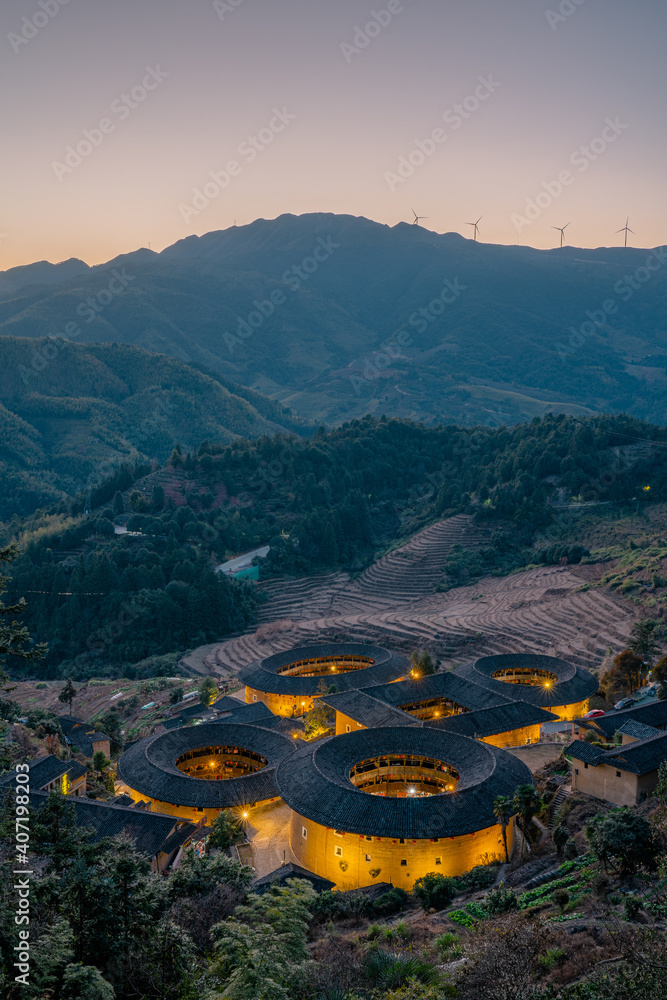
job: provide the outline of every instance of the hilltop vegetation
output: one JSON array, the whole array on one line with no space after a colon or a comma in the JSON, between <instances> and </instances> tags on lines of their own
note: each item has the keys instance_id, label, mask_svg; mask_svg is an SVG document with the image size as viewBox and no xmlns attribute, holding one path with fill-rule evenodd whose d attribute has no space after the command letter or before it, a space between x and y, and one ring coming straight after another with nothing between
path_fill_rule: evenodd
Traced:
<instances>
[{"instance_id":1,"label":"hilltop vegetation","mask_svg":"<svg viewBox=\"0 0 667 1000\"><path fill-rule=\"evenodd\" d=\"M253 438L279 430L300 430L301 426L286 409L250 390L238 388L181 361L121 344L80 344L62 340L30 340L0 336L0 475L3 487L0 499L0 522L16 514L27 516L36 509L73 495L87 483L95 486L109 477L113 468L122 462L141 463L150 460L165 461L176 443L191 449L207 438L226 443L238 436Z\"/></svg>"},{"instance_id":2,"label":"hilltop vegetation","mask_svg":"<svg viewBox=\"0 0 667 1000\"><path fill-rule=\"evenodd\" d=\"M368 413L467 425L512 423L551 411L583 415L625 411L643 419L662 420L667 396L667 352L663 338L667 274L663 257L652 258L650 280L643 279L649 251L630 248L538 250L488 245L404 224L392 228L351 216L316 214L280 218L182 240L158 254L143 250L90 269L74 261L58 275L37 265L0 281L0 334L36 338L60 334L73 325L86 343L116 341L203 365L228 380L250 386L289 405L307 419L332 424Z\"/></svg>"},{"instance_id":3,"label":"hilltop vegetation","mask_svg":"<svg viewBox=\"0 0 667 1000\"><path fill-rule=\"evenodd\" d=\"M97 492L98 511L83 516L80 497L64 509L62 504L22 524L15 519L8 534L19 536L23 550L13 569L8 598L28 597L27 621L33 634L49 640L50 652L42 665L30 668L50 677L72 673L80 679L102 673L116 676L150 655L170 653L245 630L253 619L257 591L213 574L213 564L266 543L272 548L260 568L263 576L298 575L330 569L361 570L377 554L436 518L465 511L494 530L483 571L507 571L530 562L561 561L557 502L579 498L609 502L609 509L629 513L666 500L667 470L660 460L667 432L620 416L586 421L550 416L513 429L426 427L408 422L365 418L329 432L318 431L311 440L279 435L224 445L204 444L195 452L174 451L168 468L190 485L177 506L151 475L133 483L133 470L125 469L123 486L115 476ZM113 520L127 520L128 534L114 535ZM550 545L543 541L552 525L556 536Z\"/></svg>"}]
</instances>

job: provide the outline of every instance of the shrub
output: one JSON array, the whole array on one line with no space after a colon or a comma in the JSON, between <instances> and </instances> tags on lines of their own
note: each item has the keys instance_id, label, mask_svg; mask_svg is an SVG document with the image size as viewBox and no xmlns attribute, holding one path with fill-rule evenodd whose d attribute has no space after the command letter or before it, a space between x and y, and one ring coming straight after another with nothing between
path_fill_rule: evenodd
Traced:
<instances>
[{"instance_id":1,"label":"shrub","mask_svg":"<svg viewBox=\"0 0 667 1000\"><path fill-rule=\"evenodd\" d=\"M458 934L451 932L446 932L435 938L434 945L442 961L451 960L460 955L461 950L458 944L459 938Z\"/></svg>"},{"instance_id":2,"label":"shrub","mask_svg":"<svg viewBox=\"0 0 667 1000\"><path fill-rule=\"evenodd\" d=\"M405 908L407 904L409 897L407 892L400 888L394 887L376 899L372 905L373 912L381 916L388 916Z\"/></svg>"},{"instance_id":3,"label":"shrub","mask_svg":"<svg viewBox=\"0 0 667 1000\"><path fill-rule=\"evenodd\" d=\"M485 900L485 904L489 913L493 915L510 912L518 909L518 899L515 892L502 883L496 888L491 890L488 894Z\"/></svg>"},{"instance_id":4,"label":"shrub","mask_svg":"<svg viewBox=\"0 0 667 1000\"><path fill-rule=\"evenodd\" d=\"M368 953L363 964L363 970L366 977L373 986L382 991L396 989L413 980L428 985L435 984L439 978L437 970L432 964L414 956L408 957L388 952L374 947Z\"/></svg>"},{"instance_id":5,"label":"shrub","mask_svg":"<svg viewBox=\"0 0 667 1000\"><path fill-rule=\"evenodd\" d=\"M561 888L554 891L551 896L552 901L563 911L570 900L570 893L565 889Z\"/></svg>"},{"instance_id":6,"label":"shrub","mask_svg":"<svg viewBox=\"0 0 667 1000\"><path fill-rule=\"evenodd\" d=\"M632 897L627 897L624 902L624 917L626 921L635 921L641 908L640 900Z\"/></svg>"},{"instance_id":7,"label":"shrub","mask_svg":"<svg viewBox=\"0 0 667 1000\"><path fill-rule=\"evenodd\" d=\"M413 888L413 894L419 901L422 907L426 911L433 909L439 910L445 908L458 894L458 887L455 880L436 873L429 873L416 881Z\"/></svg>"}]
</instances>

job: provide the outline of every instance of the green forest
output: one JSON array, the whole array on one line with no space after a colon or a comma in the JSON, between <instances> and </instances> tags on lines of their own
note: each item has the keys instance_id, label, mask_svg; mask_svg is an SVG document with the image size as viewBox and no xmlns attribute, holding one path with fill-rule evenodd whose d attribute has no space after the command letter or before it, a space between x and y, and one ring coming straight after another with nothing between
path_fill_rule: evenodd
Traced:
<instances>
[{"instance_id":1,"label":"green forest","mask_svg":"<svg viewBox=\"0 0 667 1000\"><path fill-rule=\"evenodd\" d=\"M309 439L279 434L225 444L204 443L195 451L174 450L166 470L187 480L186 502L176 504L147 466L122 466L93 492L91 514L85 514L86 493L58 503L23 520L15 516L5 527L3 541L19 540L21 553L11 567L8 600L27 599L25 622L34 638L48 642L49 652L39 664L10 663L14 676L56 677L133 676L133 665L149 656L187 649L250 628L259 596L253 584L233 582L213 570L217 563L267 543L272 549L259 568L263 577L294 576L338 568L357 573L383 551L438 518L465 511L492 529L492 543L479 553L454 553L444 576L444 587L483 572L504 572L534 562L558 562L564 555L557 546L535 548L536 536L559 517L559 505L573 502L604 504L610 511L640 512L645 505L664 500L667 492L667 431L621 415L584 420L549 415L513 428L428 427L407 421L366 417L329 431L320 429ZM126 522L127 534L113 533L117 521ZM577 562L585 550L564 553Z\"/></svg>"}]
</instances>

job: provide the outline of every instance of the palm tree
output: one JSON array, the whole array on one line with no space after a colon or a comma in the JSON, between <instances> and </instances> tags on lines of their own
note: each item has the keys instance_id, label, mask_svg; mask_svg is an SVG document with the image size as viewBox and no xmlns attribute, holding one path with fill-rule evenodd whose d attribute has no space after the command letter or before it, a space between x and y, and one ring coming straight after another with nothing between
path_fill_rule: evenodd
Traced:
<instances>
[{"instance_id":1,"label":"palm tree","mask_svg":"<svg viewBox=\"0 0 667 1000\"><path fill-rule=\"evenodd\" d=\"M509 863L509 858L507 838L507 828L512 817L513 813L513 804L511 799L507 796L500 795L494 799L493 806L494 814L501 828L502 835L507 863Z\"/></svg>"},{"instance_id":2,"label":"palm tree","mask_svg":"<svg viewBox=\"0 0 667 1000\"><path fill-rule=\"evenodd\" d=\"M521 818L521 824L523 836L521 854L523 858L528 827L532 819L540 810L543 804L541 797L532 784L525 784L518 787L515 791L512 806L515 812L519 814Z\"/></svg>"}]
</instances>

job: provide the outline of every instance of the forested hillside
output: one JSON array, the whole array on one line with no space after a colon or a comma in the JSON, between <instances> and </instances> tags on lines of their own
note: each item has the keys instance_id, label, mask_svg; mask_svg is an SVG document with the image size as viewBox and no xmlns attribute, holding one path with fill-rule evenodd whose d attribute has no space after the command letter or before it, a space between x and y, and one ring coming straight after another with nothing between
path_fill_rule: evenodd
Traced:
<instances>
[{"instance_id":1,"label":"forested hillside","mask_svg":"<svg viewBox=\"0 0 667 1000\"><path fill-rule=\"evenodd\" d=\"M254 392L225 383L215 376L165 355L157 355L123 344L81 344L61 339L35 340L0 336L0 520L31 513L37 508L72 496L86 484L94 487L109 477L113 468L122 462L165 461L176 443L191 449L207 438L228 443L236 436L252 438L275 431L301 428L289 411Z\"/></svg>"},{"instance_id":2,"label":"forested hillside","mask_svg":"<svg viewBox=\"0 0 667 1000\"><path fill-rule=\"evenodd\" d=\"M559 503L596 502L640 517L643 505L664 501L667 495L666 431L622 416L585 421L551 416L512 429L429 427L402 421L366 418L305 440L281 435L222 445L204 444L194 452L176 451L166 472L188 482L187 494L176 504L152 474L142 479L128 467L97 492L98 510L83 517L80 497L65 511L62 504L22 525L15 519L10 530L22 543L22 554L13 566L10 599L28 598L27 622L33 634L51 644L47 660L28 669L50 676L72 672L79 677L131 671L132 665L150 655L188 648L247 628L253 617L257 590L215 576L212 566L224 559L269 543L272 551L260 567L263 576L296 575L337 568L359 571L379 552L438 517L465 511L493 529L491 546L471 572L514 568L535 561L560 561L563 552L534 550L534 536L559 516ZM114 535L113 520L127 521L128 534Z\"/></svg>"}]
</instances>

